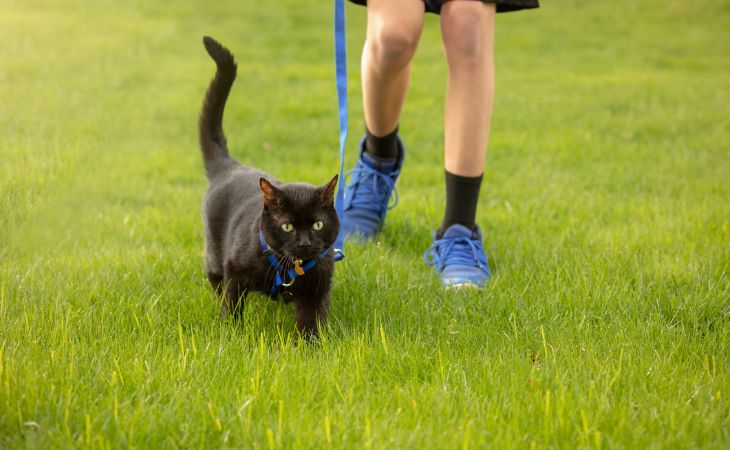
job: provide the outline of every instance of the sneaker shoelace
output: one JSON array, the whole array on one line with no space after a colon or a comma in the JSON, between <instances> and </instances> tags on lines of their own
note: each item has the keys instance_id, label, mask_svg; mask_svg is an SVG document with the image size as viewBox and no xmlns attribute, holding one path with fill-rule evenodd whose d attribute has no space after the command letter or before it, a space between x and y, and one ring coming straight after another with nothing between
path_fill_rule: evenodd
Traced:
<instances>
[{"instance_id":1,"label":"sneaker shoelace","mask_svg":"<svg viewBox=\"0 0 730 450\"><path fill-rule=\"evenodd\" d=\"M397 176L397 172L385 173L379 171L359 161L354 169L347 172L345 178L345 184L351 175L359 174L358 180L352 186L348 186L350 192L345 192L350 201L346 204L348 209L352 207L366 209L377 213L381 215L387 210L394 208L398 202L398 197L397 190L394 185L396 181L392 178L393 174ZM387 201L394 200L391 204L387 204L385 209L379 206L385 203L385 198L390 192L390 197ZM373 208L373 206L378 206L378 208Z\"/></svg>"},{"instance_id":2,"label":"sneaker shoelace","mask_svg":"<svg viewBox=\"0 0 730 450\"><path fill-rule=\"evenodd\" d=\"M424 255L424 260L428 265L435 266L439 272L442 271L446 264L453 265L458 264L478 267L482 270L486 270L487 263L485 259L485 255L482 244L479 240L476 240L465 237L456 237L458 238L442 239L436 240L432 246L428 249Z\"/></svg>"}]
</instances>

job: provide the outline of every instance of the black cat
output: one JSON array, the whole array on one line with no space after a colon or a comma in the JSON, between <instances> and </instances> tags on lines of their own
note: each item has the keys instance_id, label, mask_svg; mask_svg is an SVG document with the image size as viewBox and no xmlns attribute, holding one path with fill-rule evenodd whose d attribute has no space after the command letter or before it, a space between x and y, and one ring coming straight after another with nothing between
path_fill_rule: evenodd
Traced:
<instances>
[{"instance_id":1,"label":"black cat","mask_svg":"<svg viewBox=\"0 0 730 450\"><path fill-rule=\"evenodd\" d=\"M296 324L299 331L307 338L317 335L317 323L325 321L330 300L331 281L334 269L333 246L340 227L333 200L337 176L324 186L318 187L303 183L286 184L257 169L243 165L229 156L222 125L224 107L236 74L236 64L230 51L210 37L203 37L204 45L218 67L206 95L199 123L200 141L209 185L203 200L203 217L206 241L205 264L210 284L220 297L222 314L241 311L247 291L258 291L273 296L282 295L296 304Z\"/></svg>"}]
</instances>

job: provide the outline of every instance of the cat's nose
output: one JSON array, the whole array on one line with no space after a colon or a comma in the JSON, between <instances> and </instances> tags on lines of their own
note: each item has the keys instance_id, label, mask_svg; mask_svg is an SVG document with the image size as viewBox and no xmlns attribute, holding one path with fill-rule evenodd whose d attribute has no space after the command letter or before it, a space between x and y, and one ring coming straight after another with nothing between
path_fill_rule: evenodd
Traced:
<instances>
[{"instance_id":1,"label":"cat's nose","mask_svg":"<svg viewBox=\"0 0 730 450\"><path fill-rule=\"evenodd\" d=\"M311 246L311 242L309 237L307 236L301 236L299 239L299 246L302 247L309 247Z\"/></svg>"}]
</instances>

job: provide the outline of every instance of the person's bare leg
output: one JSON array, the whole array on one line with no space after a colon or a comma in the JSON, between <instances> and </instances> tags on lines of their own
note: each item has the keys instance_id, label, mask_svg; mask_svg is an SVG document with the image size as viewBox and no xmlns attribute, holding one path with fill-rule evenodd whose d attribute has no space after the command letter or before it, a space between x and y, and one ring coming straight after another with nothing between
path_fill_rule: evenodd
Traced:
<instances>
[{"instance_id":1,"label":"person's bare leg","mask_svg":"<svg viewBox=\"0 0 730 450\"><path fill-rule=\"evenodd\" d=\"M383 136L394 131L399 122L410 79L410 63L417 47L424 21L424 5L422 0L368 0L367 38L362 55L362 89L366 126L371 133L377 136Z\"/></svg>"},{"instance_id":2,"label":"person's bare leg","mask_svg":"<svg viewBox=\"0 0 730 450\"><path fill-rule=\"evenodd\" d=\"M441 32L449 70L445 110L445 155L446 207L443 220L433 245L427 252L427 262L435 266L443 285L449 288L467 286L483 287L490 277L487 257L483 248L482 237L475 220L479 193L487 147L494 87L493 42L494 37L495 5L469 0L451 0L441 7Z\"/></svg>"},{"instance_id":3,"label":"person's bare leg","mask_svg":"<svg viewBox=\"0 0 730 450\"><path fill-rule=\"evenodd\" d=\"M422 0L369 0L367 6L368 16L367 37L362 56L362 85L366 130L366 135L359 148L360 156L346 187L342 231L347 236L372 237L383 227L389 207L389 203L404 160L405 150L399 139L397 130L410 79L410 64L417 47L424 21L424 4Z\"/></svg>"},{"instance_id":4,"label":"person's bare leg","mask_svg":"<svg viewBox=\"0 0 730 450\"><path fill-rule=\"evenodd\" d=\"M442 37L449 70L445 110L445 169L452 174L468 177L476 177L482 175L487 148L494 93L494 66L493 51L496 5L469 0L452 0L445 3L441 10L441 25Z\"/></svg>"}]
</instances>

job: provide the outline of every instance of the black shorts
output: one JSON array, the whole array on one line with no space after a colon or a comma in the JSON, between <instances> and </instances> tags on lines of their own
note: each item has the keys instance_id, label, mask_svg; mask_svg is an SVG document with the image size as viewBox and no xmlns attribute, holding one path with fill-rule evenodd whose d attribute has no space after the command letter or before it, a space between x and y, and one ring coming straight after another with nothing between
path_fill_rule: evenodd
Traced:
<instances>
[{"instance_id":1,"label":"black shorts","mask_svg":"<svg viewBox=\"0 0 730 450\"><path fill-rule=\"evenodd\" d=\"M539 0L480 0L485 3L496 3L496 12L506 12L539 7ZM446 1L442 0L423 0L425 5L426 12L439 14L442 4ZM363 5L367 5L367 0L349 0L356 4Z\"/></svg>"}]
</instances>

